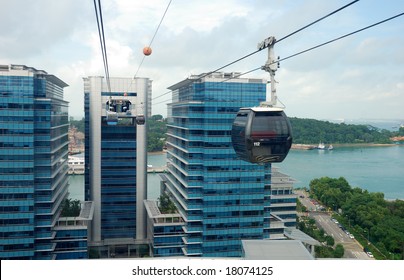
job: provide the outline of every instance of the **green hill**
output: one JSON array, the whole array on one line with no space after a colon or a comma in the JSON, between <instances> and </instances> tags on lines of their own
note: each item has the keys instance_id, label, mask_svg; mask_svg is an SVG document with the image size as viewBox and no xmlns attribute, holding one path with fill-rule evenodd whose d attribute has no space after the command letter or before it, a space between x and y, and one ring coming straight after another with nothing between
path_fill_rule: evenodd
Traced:
<instances>
[{"instance_id":1,"label":"green hill","mask_svg":"<svg viewBox=\"0 0 404 280\"><path fill-rule=\"evenodd\" d=\"M336 144L351 143L378 143L382 144L393 143L390 139L392 137L392 133L387 130L381 130L375 127L368 125L348 125L343 123L339 124L333 123L326 121L321 121L313 119L304 119L292 117L293 118L289 118L292 126L293 136L293 142L301 144L315 144L320 142Z\"/></svg>"}]
</instances>

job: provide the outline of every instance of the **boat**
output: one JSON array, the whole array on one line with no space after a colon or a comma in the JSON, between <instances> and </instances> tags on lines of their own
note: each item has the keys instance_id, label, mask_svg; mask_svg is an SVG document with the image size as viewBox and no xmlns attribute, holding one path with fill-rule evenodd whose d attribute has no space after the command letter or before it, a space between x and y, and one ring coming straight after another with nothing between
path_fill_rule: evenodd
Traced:
<instances>
[{"instance_id":1,"label":"boat","mask_svg":"<svg viewBox=\"0 0 404 280\"><path fill-rule=\"evenodd\" d=\"M73 175L79 175L84 174L84 170L85 170L84 166L85 166L83 157L69 156L68 159L68 168L69 166L68 174Z\"/></svg>"},{"instance_id":2,"label":"boat","mask_svg":"<svg viewBox=\"0 0 404 280\"><path fill-rule=\"evenodd\" d=\"M322 150L324 150L326 148L324 144L325 143L320 142L318 146L317 145L317 149Z\"/></svg>"},{"instance_id":3,"label":"boat","mask_svg":"<svg viewBox=\"0 0 404 280\"><path fill-rule=\"evenodd\" d=\"M312 150L318 148L314 145L302 144L292 144L291 149L300 150Z\"/></svg>"},{"instance_id":4,"label":"boat","mask_svg":"<svg viewBox=\"0 0 404 280\"><path fill-rule=\"evenodd\" d=\"M331 143L328 147L328 150L333 150L334 148L332 144Z\"/></svg>"}]
</instances>

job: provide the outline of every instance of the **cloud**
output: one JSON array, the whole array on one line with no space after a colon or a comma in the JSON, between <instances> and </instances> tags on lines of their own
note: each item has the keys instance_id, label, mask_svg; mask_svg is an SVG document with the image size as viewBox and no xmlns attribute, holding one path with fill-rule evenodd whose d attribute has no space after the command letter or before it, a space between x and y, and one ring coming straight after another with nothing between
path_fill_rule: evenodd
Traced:
<instances>
[{"instance_id":1,"label":"cloud","mask_svg":"<svg viewBox=\"0 0 404 280\"><path fill-rule=\"evenodd\" d=\"M11 59L21 59L43 54L50 50L56 45L67 40L75 32L76 28L83 28L83 18L86 12L85 7L82 2L77 0L69 1L65 0L63 1L41 0L40 3L36 1L26 1L16 0L14 1L3 1L0 13L0 24L3 28L0 29L0 49L1 57Z\"/></svg>"},{"instance_id":2,"label":"cloud","mask_svg":"<svg viewBox=\"0 0 404 280\"><path fill-rule=\"evenodd\" d=\"M244 1L238 0L215 1L207 5L205 0L173 0L152 46L153 54L145 59L138 73L138 77L148 77L153 80L153 97L166 93L168 87L193 74L209 72L256 50L257 43L270 36L280 38L344 5L339 0L321 1L314 0L296 1L286 0L269 2L265 0ZM383 108L383 115L395 117L403 116L403 110L396 104L404 104L403 84L404 72L404 51L403 20L399 18L378 27L284 61L276 75L279 98L294 116L322 118L333 117L352 118L364 113L372 115L378 106ZM0 64L26 64L56 75L69 84L65 96L70 102L70 115L83 116L83 77L93 75L104 75L103 65L92 1L70 0L41 0L39 5L34 1L15 0L2 3L0 14L0 25L8 27L0 29ZM129 0L103 0L102 5L109 64L111 76L133 77L143 59L142 48L149 43L170 0L133 1ZM404 8L404 2L393 1L389 6L375 0L359 2L344 10L286 39L275 46L275 54L283 58L393 15ZM222 70L227 71L245 72L263 65L267 58L267 51L262 51ZM166 95L154 101L153 112L166 112L165 102L171 95ZM268 73L260 70L247 75L248 77L269 78Z\"/></svg>"}]
</instances>

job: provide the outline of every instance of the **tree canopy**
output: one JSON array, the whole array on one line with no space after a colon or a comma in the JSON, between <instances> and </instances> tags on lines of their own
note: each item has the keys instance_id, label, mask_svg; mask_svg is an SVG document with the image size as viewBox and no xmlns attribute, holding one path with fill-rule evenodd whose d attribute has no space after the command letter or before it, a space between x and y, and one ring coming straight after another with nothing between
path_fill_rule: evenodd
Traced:
<instances>
[{"instance_id":1,"label":"tree canopy","mask_svg":"<svg viewBox=\"0 0 404 280\"><path fill-rule=\"evenodd\" d=\"M295 143L306 144L313 144L321 142L330 143L391 143L390 138L395 135L395 134L387 130L381 130L373 126L367 125L354 125L342 123L340 124L332 123L327 121L323 121L312 119L290 118L293 134L293 140Z\"/></svg>"},{"instance_id":2,"label":"tree canopy","mask_svg":"<svg viewBox=\"0 0 404 280\"><path fill-rule=\"evenodd\" d=\"M384 199L384 194L379 192L372 193L358 188L352 188L343 177L337 178L324 177L315 179L310 182L310 192L313 197L332 209L338 208L342 210L342 214L350 220L351 225L359 228L361 232L368 232L370 239L386 255L393 253L400 257L403 253L404 241L404 201L400 200L388 201Z\"/></svg>"},{"instance_id":3,"label":"tree canopy","mask_svg":"<svg viewBox=\"0 0 404 280\"><path fill-rule=\"evenodd\" d=\"M153 115L152 117L147 120L147 151L149 152L162 151L165 144L167 128L167 123L165 119L160 115Z\"/></svg>"},{"instance_id":4,"label":"tree canopy","mask_svg":"<svg viewBox=\"0 0 404 280\"><path fill-rule=\"evenodd\" d=\"M76 120L72 117L71 116L69 122L70 126L72 126L76 127L79 132L85 133L85 118L83 118L80 120Z\"/></svg>"},{"instance_id":5,"label":"tree canopy","mask_svg":"<svg viewBox=\"0 0 404 280\"><path fill-rule=\"evenodd\" d=\"M64 200L62 204L62 209L61 216L64 217L75 217L79 216L81 209L81 205L80 200L75 199L75 200L70 199L72 198L68 198Z\"/></svg>"},{"instance_id":6,"label":"tree canopy","mask_svg":"<svg viewBox=\"0 0 404 280\"><path fill-rule=\"evenodd\" d=\"M292 117L290 120L292 127L294 143L307 144L315 144L321 142L336 144L343 143L392 143L390 138L394 136L404 136L404 127L400 127L398 131L392 132L385 130L381 130L375 127L367 125L357 125L337 124L326 121L321 121L313 119L304 119ZM162 115L158 114L150 117L147 121L147 148L148 152L161 151L165 144L167 128L167 122ZM77 120L70 116L70 125L76 126L79 131L84 133L84 118Z\"/></svg>"},{"instance_id":7,"label":"tree canopy","mask_svg":"<svg viewBox=\"0 0 404 280\"><path fill-rule=\"evenodd\" d=\"M161 213L165 214L169 214L176 213L177 209L175 205L170 198L166 193L163 193L158 199L158 206Z\"/></svg>"}]
</instances>

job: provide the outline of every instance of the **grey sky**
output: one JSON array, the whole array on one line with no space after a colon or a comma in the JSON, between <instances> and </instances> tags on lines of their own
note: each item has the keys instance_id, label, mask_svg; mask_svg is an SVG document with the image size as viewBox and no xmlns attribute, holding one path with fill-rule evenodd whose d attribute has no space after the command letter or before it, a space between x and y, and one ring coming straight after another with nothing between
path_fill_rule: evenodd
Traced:
<instances>
[{"instance_id":1,"label":"grey sky","mask_svg":"<svg viewBox=\"0 0 404 280\"><path fill-rule=\"evenodd\" d=\"M278 96L285 105L288 115L305 118L332 119L370 118L375 119L404 119L404 16L321 48L282 62L276 75ZM285 0L277 1L261 0L249 1L225 0L221 1L183 0L173 0L152 46L153 54L145 59L138 76L153 79L153 96L158 96L168 91L167 87L191 75L211 71L256 50L257 43L270 36L280 38L350 2L337 0ZM24 64L55 74L70 85L65 91L66 99L70 101L70 115L77 117L83 116L83 76L104 75L93 1L71 0L26 0L0 1L0 64ZM135 1L131 0L102 0L103 16L110 72L110 76L133 77L143 57L142 48L149 43L170 0ZM350 7L275 45L275 53L282 58L392 16L404 12L404 1L396 0L379 1L375 0L362 0ZM262 65L266 62L266 50L224 69L228 71L246 72ZM167 95L154 101L153 114L166 114L166 105L162 102L171 96ZM268 78L267 72L257 71L246 76Z\"/></svg>"}]
</instances>

